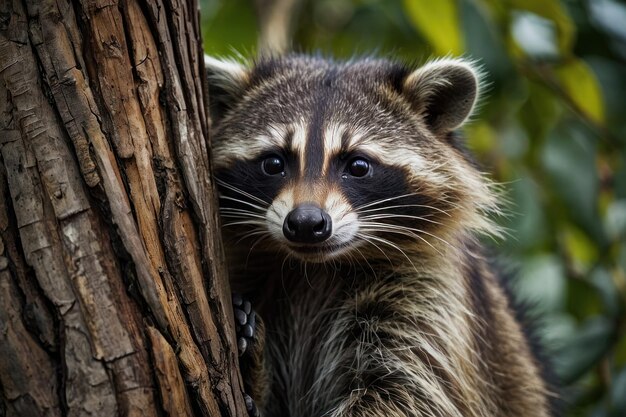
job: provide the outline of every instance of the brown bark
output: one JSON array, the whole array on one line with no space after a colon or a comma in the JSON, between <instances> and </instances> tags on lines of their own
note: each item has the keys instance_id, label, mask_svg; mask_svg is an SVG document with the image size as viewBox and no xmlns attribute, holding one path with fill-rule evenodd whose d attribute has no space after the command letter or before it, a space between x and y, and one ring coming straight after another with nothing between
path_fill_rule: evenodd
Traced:
<instances>
[{"instance_id":1,"label":"brown bark","mask_svg":"<svg viewBox=\"0 0 626 417\"><path fill-rule=\"evenodd\" d=\"M0 416L245 416L230 307L230 298L218 229L215 192L210 173L206 95L197 4L192 0L0 0L0 394Z\"/></svg>"}]
</instances>

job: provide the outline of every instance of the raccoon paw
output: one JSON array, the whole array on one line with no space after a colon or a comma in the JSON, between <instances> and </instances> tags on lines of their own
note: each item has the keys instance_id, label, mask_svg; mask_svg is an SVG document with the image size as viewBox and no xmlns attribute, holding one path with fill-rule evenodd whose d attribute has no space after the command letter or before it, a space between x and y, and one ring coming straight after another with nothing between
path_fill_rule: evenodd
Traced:
<instances>
[{"instance_id":1,"label":"raccoon paw","mask_svg":"<svg viewBox=\"0 0 626 417\"><path fill-rule=\"evenodd\" d=\"M235 318L237 343L239 355L240 357L250 350L254 341L256 328L256 313L251 307L251 303L239 294L234 293L232 296L233 309Z\"/></svg>"},{"instance_id":2,"label":"raccoon paw","mask_svg":"<svg viewBox=\"0 0 626 417\"><path fill-rule=\"evenodd\" d=\"M244 393L243 395L246 406L246 408L250 417L260 417L260 413L254 401L248 394Z\"/></svg>"},{"instance_id":3,"label":"raccoon paw","mask_svg":"<svg viewBox=\"0 0 626 417\"><path fill-rule=\"evenodd\" d=\"M263 392L258 389L258 383L254 382L261 380L259 375L263 367L264 327L261 319L252 308L250 301L245 299L241 294L233 293L232 297L233 309L235 321L236 334L240 365L244 384L245 390L253 394L252 396L245 392L243 394L248 414L251 417L260 417L261 413L255 402L253 396L261 401L261 406L264 397Z\"/></svg>"}]
</instances>

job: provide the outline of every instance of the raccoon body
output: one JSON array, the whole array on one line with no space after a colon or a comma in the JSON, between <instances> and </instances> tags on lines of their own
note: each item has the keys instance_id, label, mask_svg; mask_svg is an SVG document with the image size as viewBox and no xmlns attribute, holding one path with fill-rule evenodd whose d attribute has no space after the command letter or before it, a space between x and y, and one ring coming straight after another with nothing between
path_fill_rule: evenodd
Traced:
<instances>
[{"instance_id":1,"label":"raccoon body","mask_svg":"<svg viewBox=\"0 0 626 417\"><path fill-rule=\"evenodd\" d=\"M259 342L252 364L244 367L248 387L263 416L465 416L551 416L549 391L528 342L497 276L492 272L476 236L498 232L487 216L499 207L492 186L465 155L453 132L469 117L478 96L478 74L471 64L458 60L436 60L418 68L379 59L367 59L339 62L302 55L260 60L249 67L235 62L207 59L214 126L213 151L224 234L233 290L248 295L265 325L264 346Z\"/></svg>"}]
</instances>

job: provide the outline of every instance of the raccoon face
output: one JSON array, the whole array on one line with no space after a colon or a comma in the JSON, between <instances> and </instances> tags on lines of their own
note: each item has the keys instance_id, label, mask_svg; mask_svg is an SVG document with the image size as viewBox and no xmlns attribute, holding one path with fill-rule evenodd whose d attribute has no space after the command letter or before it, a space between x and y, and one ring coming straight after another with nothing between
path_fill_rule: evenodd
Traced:
<instances>
[{"instance_id":1,"label":"raccoon face","mask_svg":"<svg viewBox=\"0 0 626 417\"><path fill-rule=\"evenodd\" d=\"M310 57L294 56L262 60L249 68L237 63L207 58L212 118L214 124L213 151L215 171L220 192L220 209L226 237L247 239L267 250L284 251L306 261L322 262L340 256L356 256L368 259L387 259L437 248L459 229L488 229L483 212L494 206L494 200L487 184L454 143L453 132L468 118L477 98L478 81L476 73L467 62L451 60L435 61L416 69L382 60L369 59L340 63Z\"/></svg>"}]
</instances>

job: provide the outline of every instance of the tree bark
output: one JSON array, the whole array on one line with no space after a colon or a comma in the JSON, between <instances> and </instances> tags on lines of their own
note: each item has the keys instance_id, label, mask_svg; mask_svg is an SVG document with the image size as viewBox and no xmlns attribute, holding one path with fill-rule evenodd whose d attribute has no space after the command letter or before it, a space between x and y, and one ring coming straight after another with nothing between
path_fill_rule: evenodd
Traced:
<instances>
[{"instance_id":1,"label":"tree bark","mask_svg":"<svg viewBox=\"0 0 626 417\"><path fill-rule=\"evenodd\" d=\"M216 194L210 173L207 103L197 3L191 0L0 0L0 393L0 416L245 416L237 358L230 299L217 218Z\"/></svg>"}]
</instances>

